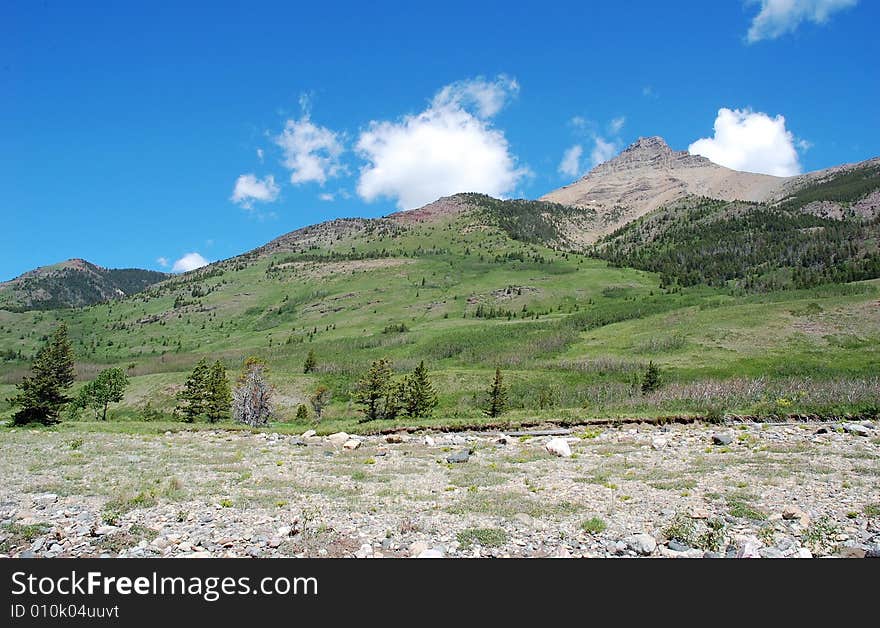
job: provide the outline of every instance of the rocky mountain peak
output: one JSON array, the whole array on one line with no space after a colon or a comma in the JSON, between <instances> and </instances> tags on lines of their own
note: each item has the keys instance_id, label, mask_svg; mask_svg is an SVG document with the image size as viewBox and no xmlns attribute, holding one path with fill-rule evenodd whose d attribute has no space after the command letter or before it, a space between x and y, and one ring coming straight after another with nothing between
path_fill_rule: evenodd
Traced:
<instances>
[{"instance_id":1,"label":"rocky mountain peak","mask_svg":"<svg viewBox=\"0 0 880 628\"><path fill-rule=\"evenodd\" d=\"M701 166L709 165L711 162L700 156L691 155L685 151L673 151L663 138L658 136L651 137L641 137L614 158L597 166L587 176L596 174L601 175L617 172L647 168L661 170L673 168Z\"/></svg>"}]
</instances>

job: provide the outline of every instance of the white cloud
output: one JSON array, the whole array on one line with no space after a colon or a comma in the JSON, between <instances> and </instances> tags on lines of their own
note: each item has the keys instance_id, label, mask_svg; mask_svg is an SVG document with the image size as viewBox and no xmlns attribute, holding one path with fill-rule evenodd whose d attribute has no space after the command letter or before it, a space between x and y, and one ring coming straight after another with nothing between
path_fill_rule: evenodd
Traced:
<instances>
[{"instance_id":1,"label":"white cloud","mask_svg":"<svg viewBox=\"0 0 880 628\"><path fill-rule=\"evenodd\" d=\"M767 39L774 39L791 32L795 31L802 22L809 21L818 24L825 24L832 14L844 9L854 7L859 0L750 0L749 4L760 4L760 11L753 19L747 35L747 42L752 43Z\"/></svg>"},{"instance_id":2,"label":"white cloud","mask_svg":"<svg viewBox=\"0 0 880 628\"><path fill-rule=\"evenodd\" d=\"M163 257L159 257L156 261L159 265L159 266L163 268L167 268L168 267L170 262L167 258Z\"/></svg>"},{"instance_id":3,"label":"white cloud","mask_svg":"<svg viewBox=\"0 0 880 628\"><path fill-rule=\"evenodd\" d=\"M275 139L276 144L281 147L284 153L284 165L291 171L290 180L292 184L301 184L314 181L322 185L329 179L334 178L345 171L339 157L344 150L340 134L329 129L315 124L310 119L308 98L302 96L301 101L305 112L299 120L287 120L284 130Z\"/></svg>"},{"instance_id":4,"label":"white cloud","mask_svg":"<svg viewBox=\"0 0 880 628\"><path fill-rule=\"evenodd\" d=\"M235 203L246 209L253 209L253 202L274 202L278 197L280 190L279 186L274 182L274 176L268 175L262 179L258 179L254 174L243 174L237 178L232 195L229 199Z\"/></svg>"},{"instance_id":5,"label":"white cloud","mask_svg":"<svg viewBox=\"0 0 880 628\"><path fill-rule=\"evenodd\" d=\"M432 107L438 109L447 108L468 109L472 106L476 106L476 113L480 118L487 119L493 117L503 108L507 101L519 92L519 85L517 81L502 74L490 82L480 78L459 81L443 87L434 97Z\"/></svg>"},{"instance_id":6,"label":"white cloud","mask_svg":"<svg viewBox=\"0 0 880 628\"><path fill-rule=\"evenodd\" d=\"M612 120L609 125L609 133L613 135L618 135L625 125L626 119L623 115Z\"/></svg>"},{"instance_id":7,"label":"white cloud","mask_svg":"<svg viewBox=\"0 0 880 628\"><path fill-rule=\"evenodd\" d=\"M493 127L489 119L497 113L518 89L517 81L500 75L493 83L478 79L454 83L441 89L426 110L416 115L408 115L397 121L374 121L360 134L357 144L357 152L367 163L361 170L356 192L367 202L382 197L395 199L400 210L416 208L443 196L461 192L478 192L501 197L512 191L523 177L530 173L527 169L518 166L503 132Z\"/></svg>"},{"instance_id":8,"label":"white cloud","mask_svg":"<svg viewBox=\"0 0 880 628\"><path fill-rule=\"evenodd\" d=\"M257 148L256 151L257 156L261 164L264 162L264 152L262 148Z\"/></svg>"},{"instance_id":9,"label":"white cloud","mask_svg":"<svg viewBox=\"0 0 880 628\"><path fill-rule=\"evenodd\" d=\"M323 193L319 194L319 200L327 202L331 202L335 199L335 195L332 193Z\"/></svg>"},{"instance_id":10,"label":"white cloud","mask_svg":"<svg viewBox=\"0 0 880 628\"><path fill-rule=\"evenodd\" d=\"M581 172L580 160L583 153L583 146L576 144L567 149L564 153L561 161L558 167L558 171L562 174L572 178L578 177Z\"/></svg>"},{"instance_id":11,"label":"white cloud","mask_svg":"<svg viewBox=\"0 0 880 628\"><path fill-rule=\"evenodd\" d=\"M721 108L714 123L714 137L700 139L689 146L689 153L701 155L720 165L737 170L768 174L778 176L791 176L801 173L801 168L795 144L794 135L786 129L786 120L781 114L773 118L764 113L748 110L733 110Z\"/></svg>"},{"instance_id":12,"label":"white cloud","mask_svg":"<svg viewBox=\"0 0 880 628\"><path fill-rule=\"evenodd\" d=\"M191 252L184 255L173 264L172 271L176 273L187 272L205 266L210 263L210 262L197 252Z\"/></svg>"},{"instance_id":13,"label":"white cloud","mask_svg":"<svg viewBox=\"0 0 880 628\"><path fill-rule=\"evenodd\" d=\"M595 144L591 154L591 167L594 167L613 158L620 150L621 146L619 139L607 140L597 136L595 139Z\"/></svg>"}]
</instances>

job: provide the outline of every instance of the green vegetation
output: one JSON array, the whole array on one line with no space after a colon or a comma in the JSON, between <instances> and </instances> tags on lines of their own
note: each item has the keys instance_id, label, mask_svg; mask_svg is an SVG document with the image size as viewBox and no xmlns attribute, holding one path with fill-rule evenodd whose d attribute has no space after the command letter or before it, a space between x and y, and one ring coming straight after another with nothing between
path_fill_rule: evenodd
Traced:
<instances>
[{"instance_id":1,"label":"green vegetation","mask_svg":"<svg viewBox=\"0 0 880 628\"><path fill-rule=\"evenodd\" d=\"M872 165L850 171L804 188L776 205L728 202L704 198L689 198L647 215L622 227L601 240L595 248L595 254L617 266L627 266L660 273L663 285L693 286L701 284L723 288L731 286L742 292L770 292L782 289L807 288L829 283L853 282L880 277L880 214L856 208L857 202L880 189L880 166Z\"/></svg>"},{"instance_id":2,"label":"green vegetation","mask_svg":"<svg viewBox=\"0 0 880 628\"><path fill-rule=\"evenodd\" d=\"M586 532L592 534L598 534L602 532L606 529L607 525L604 520L598 517L593 517L581 523L581 528Z\"/></svg>"},{"instance_id":3,"label":"green vegetation","mask_svg":"<svg viewBox=\"0 0 880 628\"><path fill-rule=\"evenodd\" d=\"M461 531L457 534L457 539L462 549L467 549L476 544L486 548L497 547L504 545L507 540L507 534L503 529L497 528L468 528Z\"/></svg>"},{"instance_id":4,"label":"green vegetation","mask_svg":"<svg viewBox=\"0 0 880 628\"><path fill-rule=\"evenodd\" d=\"M17 386L18 394L7 400L12 406L21 408L13 415L13 421L17 426L34 422L50 425L59 421L61 411L70 400L67 393L74 381L74 358L66 327L63 322L38 352L31 366L31 375L24 377Z\"/></svg>"},{"instance_id":5,"label":"green vegetation","mask_svg":"<svg viewBox=\"0 0 880 628\"><path fill-rule=\"evenodd\" d=\"M505 410L507 403L507 390L504 385L502 374L500 368L496 368L495 375L491 386L488 392L488 402L484 412L489 418L495 418L501 415Z\"/></svg>"},{"instance_id":6,"label":"green vegetation","mask_svg":"<svg viewBox=\"0 0 880 628\"><path fill-rule=\"evenodd\" d=\"M93 410L95 419L107 420L107 412L110 403L117 403L122 401L129 382L124 370L120 368L109 368L101 371L95 379L80 388L76 397L71 404L74 413L86 408Z\"/></svg>"},{"instance_id":7,"label":"green vegetation","mask_svg":"<svg viewBox=\"0 0 880 628\"><path fill-rule=\"evenodd\" d=\"M213 364L236 371L249 355L263 362L261 389L271 396L272 413L256 424L291 432L374 431L402 425L464 426L499 421L514 426L551 420L566 424L605 420L693 416L754 415L770 418L794 414L867 417L880 406L880 313L873 305L880 297L880 279L759 293L712 285L674 285L653 272L616 267L529 234L527 201L494 202L488 207L476 196L474 210L422 219L339 220L288 235L263 249L163 281L127 298L83 308L20 312L0 310L0 399L18 394L32 362L60 324L66 324L78 369L71 395L106 368L123 369L130 383L108 422L81 429L134 430L181 429L170 422L176 407L188 430L210 427L202 392ZM407 409L400 386L423 367L436 404ZM486 395L495 374L503 374L503 415L488 416L492 395ZM652 362L662 376L661 388L642 395L641 383ZM576 216L549 208L543 218L561 232ZM374 381L361 386L375 364L383 360L399 374L373 373ZM507 209L522 216L510 218L521 226L502 228L496 219ZM0 402L0 418L11 418L22 406ZM250 429L221 415L217 423L228 429Z\"/></svg>"}]
</instances>

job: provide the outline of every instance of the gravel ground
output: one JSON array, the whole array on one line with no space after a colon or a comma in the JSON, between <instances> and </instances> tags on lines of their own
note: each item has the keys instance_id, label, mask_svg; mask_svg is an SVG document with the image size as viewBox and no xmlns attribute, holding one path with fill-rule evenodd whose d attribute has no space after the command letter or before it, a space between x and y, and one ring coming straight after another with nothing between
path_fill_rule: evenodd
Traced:
<instances>
[{"instance_id":1,"label":"gravel ground","mask_svg":"<svg viewBox=\"0 0 880 628\"><path fill-rule=\"evenodd\" d=\"M549 436L508 436L497 433L423 434L376 437L291 437L271 433L185 432L145 435L9 430L0 439L0 555L27 557L117 556L264 557L344 556L359 557L746 557L877 556L880 552L880 431L871 423L826 424L773 424L637 426L589 430Z\"/></svg>"}]
</instances>

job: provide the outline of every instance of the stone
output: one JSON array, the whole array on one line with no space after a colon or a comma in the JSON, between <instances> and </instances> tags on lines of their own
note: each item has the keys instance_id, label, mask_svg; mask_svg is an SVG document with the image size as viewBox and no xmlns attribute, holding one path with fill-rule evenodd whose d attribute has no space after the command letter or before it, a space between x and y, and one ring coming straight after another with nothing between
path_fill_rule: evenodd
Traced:
<instances>
[{"instance_id":1,"label":"stone","mask_svg":"<svg viewBox=\"0 0 880 628\"><path fill-rule=\"evenodd\" d=\"M515 439L507 435L502 433L495 439L495 443L499 445L508 445L513 444Z\"/></svg>"},{"instance_id":2,"label":"stone","mask_svg":"<svg viewBox=\"0 0 880 628\"><path fill-rule=\"evenodd\" d=\"M114 526L106 525L95 528L93 532L93 536L102 536L109 535L113 534L119 530L119 528Z\"/></svg>"},{"instance_id":3,"label":"stone","mask_svg":"<svg viewBox=\"0 0 880 628\"><path fill-rule=\"evenodd\" d=\"M545 448L548 452L557 456L567 458L571 457L572 453L567 441L561 438L553 438L545 444Z\"/></svg>"},{"instance_id":4,"label":"stone","mask_svg":"<svg viewBox=\"0 0 880 628\"><path fill-rule=\"evenodd\" d=\"M279 547L282 543L282 539L277 537L273 538L268 541L268 546L271 548L275 549Z\"/></svg>"},{"instance_id":5,"label":"stone","mask_svg":"<svg viewBox=\"0 0 880 628\"><path fill-rule=\"evenodd\" d=\"M453 453L446 457L447 463L463 463L468 462L470 455L470 451L467 449L463 449Z\"/></svg>"},{"instance_id":6,"label":"stone","mask_svg":"<svg viewBox=\"0 0 880 628\"><path fill-rule=\"evenodd\" d=\"M866 549L860 547L852 546L843 546L838 552L838 556L842 558L850 558L861 559L866 557L867 553Z\"/></svg>"},{"instance_id":7,"label":"stone","mask_svg":"<svg viewBox=\"0 0 880 628\"><path fill-rule=\"evenodd\" d=\"M571 558L571 554L565 546L559 546L555 551L550 557L553 558Z\"/></svg>"},{"instance_id":8,"label":"stone","mask_svg":"<svg viewBox=\"0 0 880 628\"><path fill-rule=\"evenodd\" d=\"M434 438L428 435L427 434L424 438L424 444L427 446L431 447L435 446L435 442Z\"/></svg>"},{"instance_id":9,"label":"stone","mask_svg":"<svg viewBox=\"0 0 880 628\"><path fill-rule=\"evenodd\" d=\"M763 558L773 558L777 559L781 558L785 558L785 554L779 549L775 547L763 547L758 551L759 555Z\"/></svg>"},{"instance_id":10,"label":"stone","mask_svg":"<svg viewBox=\"0 0 880 628\"><path fill-rule=\"evenodd\" d=\"M705 551L702 556L703 558L712 559L719 559L724 558L724 554L719 552L711 551Z\"/></svg>"},{"instance_id":11,"label":"stone","mask_svg":"<svg viewBox=\"0 0 880 628\"><path fill-rule=\"evenodd\" d=\"M845 431L851 434L862 436L866 437L871 435L871 430L863 425L855 423L844 423L842 426Z\"/></svg>"},{"instance_id":12,"label":"stone","mask_svg":"<svg viewBox=\"0 0 880 628\"><path fill-rule=\"evenodd\" d=\"M403 442L403 436L399 434L388 434L385 438L385 442L391 444L399 444Z\"/></svg>"},{"instance_id":13,"label":"stone","mask_svg":"<svg viewBox=\"0 0 880 628\"><path fill-rule=\"evenodd\" d=\"M343 432L339 432L330 435L325 438L332 446L339 447L351 439L351 438L347 433Z\"/></svg>"},{"instance_id":14,"label":"stone","mask_svg":"<svg viewBox=\"0 0 880 628\"><path fill-rule=\"evenodd\" d=\"M38 506L44 508L48 506L57 502L58 498L58 494L48 493L38 495L33 498L33 503Z\"/></svg>"},{"instance_id":15,"label":"stone","mask_svg":"<svg viewBox=\"0 0 880 628\"><path fill-rule=\"evenodd\" d=\"M736 539L737 543L736 556L738 558L761 558L760 550L762 546L761 542L755 536L741 536Z\"/></svg>"},{"instance_id":16,"label":"stone","mask_svg":"<svg viewBox=\"0 0 880 628\"><path fill-rule=\"evenodd\" d=\"M350 439L343 443L343 448L347 450L355 450L359 448L361 444L361 441L356 439Z\"/></svg>"},{"instance_id":17,"label":"stone","mask_svg":"<svg viewBox=\"0 0 880 628\"><path fill-rule=\"evenodd\" d=\"M813 556L809 549L805 548L801 548L795 553L794 557L804 559L804 558L808 559L813 558Z\"/></svg>"},{"instance_id":18,"label":"stone","mask_svg":"<svg viewBox=\"0 0 880 628\"><path fill-rule=\"evenodd\" d=\"M733 441L733 437L729 434L712 434L712 440L713 444L718 445L725 446L731 444Z\"/></svg>"},{"instance_id":19,"label":"stone","mask_svg":"<svg viewBox=\"0 0 880 628\"><path fill-rule=\"evenodd\" d=\"M410 556L414 558L419 556L423 552L429 549L428 544L423 542L416 542L410 545L409 550Z\"/></svg>"},{"instance_id":20,"label":"stone","mask_svg":"<svg viewBox=\"0 0 880 628\"><path fill-rule=\"evenodd\" d=\"M415 557L420 559L427 558L444 558L444 553L438 549L435 548L431 549L425 549Z\"/></svg>"},{"instance_id":21,"label":"stone","mask_svg":"<svg viewBox=\"0 0 880 628\"><path fill-rule=\"evenodd\" d=\"M361 545L359 549L355 553L355 558L371 558L373 554L372 544L366 543Z\"/></svg>"},{"instance_id":22,"label":"stone","mask_svg":"<svg viewBox=\"0 0 880 628\"><path fill-rule=\"evenodd\" d=\"M304 439L312 438L316 435L316 431L313 429L309 429L300 436Z\"/></svg>"},{"instance_id":23,"label":"stone","mask_svg":"<svg viewBox=\"0 0 880 628\"><path fill-rule=\"evenodd\" d=\"M804 529L810 526L811 519L808 513L807 513L797 506L790 505L783 508L782 516L784 520L797 520Z\"/></svg>"},{"instance_id":24,"label":"stone","mask_svg":"<svg viewBox=\"0 0 880 628\"><path fill-rule=\"evenodd\" d=\"M641 555L646 556L652 554L655 550L657 546L656 540L650 534L644 533L639 533L627 537L624 541L627 548Z\"/></svg>"},{"instance_id":25,"label":"stone","mask_svg":"<svg viewBox=\"0 0 880 628\"><path fill-rule=\"evenodd\" d=\"M288 441L290 445L297 446L303 447L308 446L306 442L300 438L293 437Z\"/></svg>"},{"instance_id":26,"label":"stone","mask_svg":"<svg viewBox=\"0 0 880 628\"><path fill-rule=\"evenodd\" d=\"M280 526L276 531L276 536L283 538L291 535L292 529L290 526Z\"/></svg>"},{"instance_id":27,"label":"stone","mask_svg":"<svg viewBox=\"0 0 880 628\"><path fill-rule=\"evenodd\" d=\"M666 439L660 437L656 437L652 439L651 445L652 449L657 450L667 447L668 443Z\"/></svg>"},{"instance_id":28,"label":"stone","mask_svg":"<svg viewBox=\"0 0 880 628\"><path fill-rule=\"evenodd\" d=\"M670 540L667 544L668 549L678 552L685 552L693 549L689 546L676 540Z\"/></svg>"},{"instance_id":29,"label":"stone","mask_svg":"<svg viewBox=\"0 0 880 628\"><path fill-rule=\"evenodd\" d=\"M708 519L710 515L709 511L704 508L696 507L690 510L689 516L694 519Z\"/></svg>"}]
</instances>

